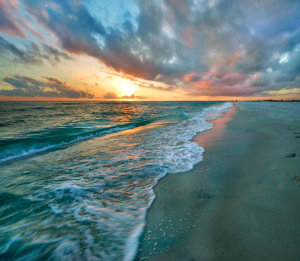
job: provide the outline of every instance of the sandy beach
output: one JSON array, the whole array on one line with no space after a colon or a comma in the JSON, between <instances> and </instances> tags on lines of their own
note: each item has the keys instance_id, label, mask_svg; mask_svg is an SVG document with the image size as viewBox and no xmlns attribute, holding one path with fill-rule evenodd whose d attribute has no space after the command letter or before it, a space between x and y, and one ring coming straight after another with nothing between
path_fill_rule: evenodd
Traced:
<instances>
[{"instance_id":1,"label":"sandy beach","mask_svg":"<svg viewBox=\"0 0 300 261\"><path fill-rule=\"evenodd\" d=\"M215 121L213 129L199 134L194 140L205 148L204 160L190 172L173 175L168 175L159 182L155 188L156 199L148 212L146 229L141 241L138 254L136 260L262 260L300 260L300 211L299 207L300 199L300 171L299 143L300 123L299 118L300 108L299 103L292 103L246 102L239 103L229 111L221 118Z\"/></svg>"}]
</instances>

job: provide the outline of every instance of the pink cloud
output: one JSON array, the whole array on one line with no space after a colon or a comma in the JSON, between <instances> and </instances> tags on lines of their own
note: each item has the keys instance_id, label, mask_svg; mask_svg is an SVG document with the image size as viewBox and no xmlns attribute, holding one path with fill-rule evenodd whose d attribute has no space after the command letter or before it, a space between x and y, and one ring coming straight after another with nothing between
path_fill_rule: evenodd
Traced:
<instances>
[{"instance_id":1,"label":"pink cloud","mask_svg":"<svg viewBox=\"0 0 300 261\"><path fill-rule=\"evenodd\" d=\"M207 72L202 74L195 72L187 74L182 77L183 81L189 85L186 87L186 91L191 95L227 96L246 96L254 94L256 90L254 90L244 74L235 72L229 73L220 72L217 68L212 68Z\"/></svg>"},{"instance_id":2,"label":"pink cloud","mask_svg":"<svg viewBox=\"0 0 300 261\"><path fill-rule=\"evenodd\" d=\"M16 1L6 2L4 0L0 0L0 31L13 37L18 37L25 38L25 35L17 24L14 19L12 19L11 11L18 8L17 2Z\"/></svg>"}]
</instances>

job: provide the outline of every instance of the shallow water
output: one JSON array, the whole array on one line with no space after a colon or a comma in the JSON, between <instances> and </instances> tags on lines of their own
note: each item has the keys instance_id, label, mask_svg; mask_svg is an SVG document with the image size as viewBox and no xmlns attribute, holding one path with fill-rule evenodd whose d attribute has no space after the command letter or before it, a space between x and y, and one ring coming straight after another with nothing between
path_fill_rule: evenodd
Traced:
<instances>
[{"instance_id":1,"label":"shallow water","mask_svg":"<svg viewBox=\"0 0 300 261\"><path fill-rule=\"evenodd\" d=\"M54 102L9 102L0 104L0 184L1 188L0 199L0 259L43 260L130 260L134 257L138 243L138 238L144 227L146 212L155 197L152 189L160 178L169 173L183 172L191 169L197 163L201 161L204 149L191 140L197 133L213 127L206 120L217 117L232 105L229 103L203 102Z\"/></svg>"}]
</instances>

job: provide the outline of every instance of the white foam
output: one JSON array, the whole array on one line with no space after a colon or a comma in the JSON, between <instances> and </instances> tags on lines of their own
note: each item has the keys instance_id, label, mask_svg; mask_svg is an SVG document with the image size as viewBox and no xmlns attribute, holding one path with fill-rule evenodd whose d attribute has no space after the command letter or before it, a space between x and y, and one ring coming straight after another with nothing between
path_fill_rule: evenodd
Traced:
<instances>
[{"instance_id":1,"label":"white foam","mask_svg":"<svg viewBox=\"0 0 300 261\"><path fill-rule=\"evenodd\" d=\"M193 136L214 126L206 120L219 116L232 106L229 102L208 108L201 112L186 115L183 120L171 125L160 125L156 128L151 128L131 133L117 133L107 139L103 138L98 138L86 142L83 155L81 146L74 146L70 149L74 150L73 154L67 151L56 151L55 157L61 157L59 168L67 172L62 177L58 177L42 190L39 198L47 199L53 212L57 215L65 214L66 222L71 220L78 222L85 232L81 239L89 248L92 252L86 250L84 255L87 260L120 260L129 261L134 259L138 248L139 240L145 226L147 210L151 205L155 197L153 188L164 175L188 171L203 159L204 148L200 147L197 143L192 141ZM66 259L78 254L76 240L61 241L55 253L57 258ZM105 244L101 241L105 240ZM106 242L110 242L109 246Z\"/></svg>"},{"instance_id":2,"label":"white foam","mask_svg":"<svg viewBox=\"0 0 300 261\"><path fill-rule=\"evenodd\" d=\"M207 108L201 113L197 114L190 118L174 125L154 130L153 136L149 138L151 141L150 147L153 147L152 151L155 155L156 160L158 164L167 168L167 173L173 173L185 172L192 169L195 165L203 160L204 149L192 140L197 134L206 130L213 128L213 125L206 120L211 120L219 118L223 114L231 107L234 106L229 101L221 105L218 105ZM131 233L127 240L124 251L125 253L123 261L129 261L134 259L138 246L139 242L138 240L144 228L145 224L138 224ZM148 208L150 207L155 197L152 189L153 196ZM166 173L162 173L160 177L161 179ZM158 179L157 180L153 186L157 183Z\"/></svg>"},{"instance_id":3,"label":"white foam","mask_svg":"<svg viewBox=\"0 0 300 261\"><path fill-rule=\"evenodd\" d=\"M128 238L125 245L124 252L124 256L123 260L126 261L130 261L134 259L136 254L139 242L139 238L142 233L144 228L144 224L139 224L139 225L135 227L135 228L131 233Z\"/></svg>"},{"instance_id":4,"label":"white foam","mask_svg":"<svg viewBox=\"0 0 300 261\"><path fill-rule=\"evenodd\" d=\"M219 117L233 105L229 102L221 105L214 106L207 108L201 113L199 113L186 120L180 122L174 125L163 128L160 128L154 131L154 138L152 142L155 147L154 153L157 154L156 157L160 164L167 167L169 173L173 173L184 172L192 169L194 165L203 160L202 155L205 150L196 143L191 140L199 133L212 128L213 126L211 123L207 122L207 119L211 120Z\"/></svg>"}]
</instances>

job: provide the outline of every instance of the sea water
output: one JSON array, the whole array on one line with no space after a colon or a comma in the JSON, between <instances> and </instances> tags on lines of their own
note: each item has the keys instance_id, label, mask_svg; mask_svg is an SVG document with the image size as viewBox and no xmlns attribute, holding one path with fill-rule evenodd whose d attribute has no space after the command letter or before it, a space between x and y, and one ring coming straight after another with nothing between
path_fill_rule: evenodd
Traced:
<instances>
[{"instance_id":1,"label":"sea water","mask_svg":"<svg viewBox=\"0 0 300 261\"><path fill-rule=\"evenodd\" d=\"M144 229L146 213L155 197L153 187L164 175L187 171L202 160L204 149L191 140L198 133L214 127L207 121L221 116L233 104L221 102L1 102L0 108L0 260L131 260L135 257L139 237Z\"/></svg>"}]
</instances>

